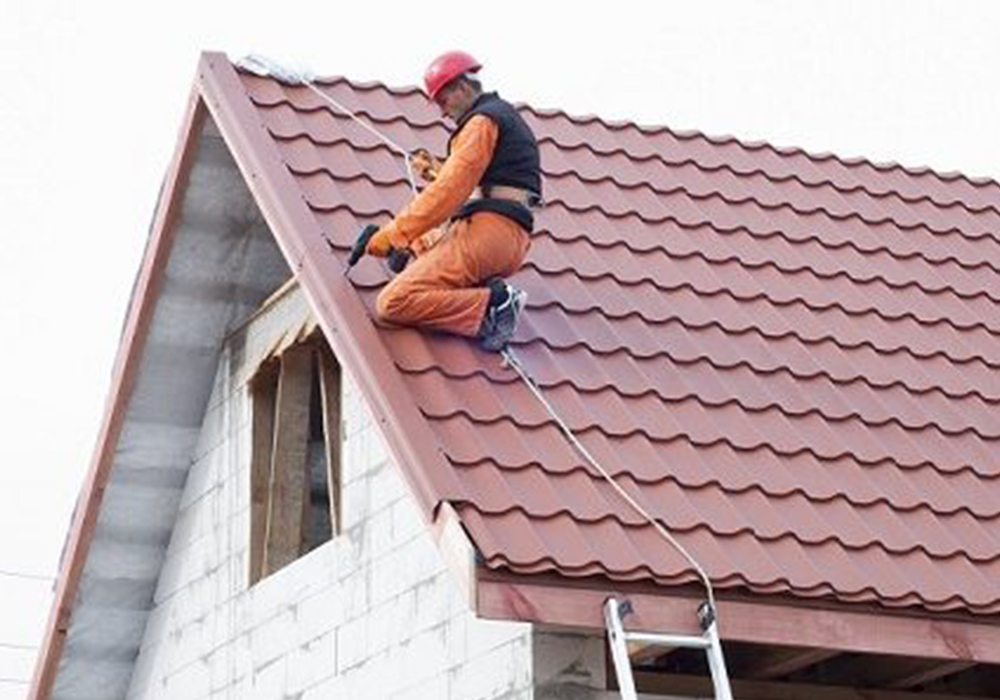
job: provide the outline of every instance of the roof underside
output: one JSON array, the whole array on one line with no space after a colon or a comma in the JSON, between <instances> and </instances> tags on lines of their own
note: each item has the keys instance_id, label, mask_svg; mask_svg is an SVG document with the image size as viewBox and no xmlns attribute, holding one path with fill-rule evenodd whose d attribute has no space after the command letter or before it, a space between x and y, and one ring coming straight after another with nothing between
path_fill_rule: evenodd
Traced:
<instances>
[{"instance_id":1,"label":"roof underside","mask_svg":"<svg viewBox=\"0 0 1000 700\"><path fill-rule=\"evenodd\" d=\"M184 189L159 292L111 464L92 541L83 568L51 695L52 700L87 700L125 696L149 613L170 590L157 586L189 466L207 447L198 443L223 338L291 274L212 119L207 116L192 139L194 151L188 186Z\"/></svg>"},{"instance_id":2,"label":"roof underside","mask_svg":"<svg viewBox=\"0 0 1000 700\"><path fill-rule=\"evenodd\" d=\"M513 281L529 292L528 310L513 347L582 442L694 553L719 588L789 598L992 615L1000 609L1000 500L997 496L1000 383L1000 187L996 183L803 153L543 111L520 107L540 140L547 206L538 217L529 260ZM447 460L411 468L454 471L458 485L436 496L452 502L488 567L502 572L679 584L692 581L691 571L572 451L514 373L463 339L381 326L380 335ZM401 162L387 146L305 89L242 73L240 79L316 221L342 260L362 223L387 221L410 197ZM406 148L422 145L442 155L449 132L419 92L337 80L325 81L321 88ZM387 273L369 259L352 276L369 312Z\"/></svg>"}]
</instances>

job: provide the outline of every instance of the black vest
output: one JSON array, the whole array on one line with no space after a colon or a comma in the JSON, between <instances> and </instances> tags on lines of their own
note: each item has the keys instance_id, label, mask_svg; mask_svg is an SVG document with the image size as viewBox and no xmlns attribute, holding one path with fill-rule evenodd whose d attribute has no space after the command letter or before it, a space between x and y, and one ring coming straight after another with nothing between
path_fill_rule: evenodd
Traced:
<instances>
[{"instance_id":1,"label":"black vest","mask_svg":"<svg viewBox=\"0 0 1000 700\"><path fill-rule=\"evenodd\" d=\"M489 187L498 185L515 187L529 191L541 198L540 156L536 140L532 131L513 107L494 92L481 95L466 114L459 120L457 130L449 142L449 155L451 150L451 143L470 118L478 114L485 115L497 124L499 131L498 139L493 156L479 183L486 198L472 201L464 205L459 211L455 218L469 216L476 211L494 211L513 219L529 232L533 229L533 215L529 209L511 201L488 198Z\"/></svg>"}]
</instances>

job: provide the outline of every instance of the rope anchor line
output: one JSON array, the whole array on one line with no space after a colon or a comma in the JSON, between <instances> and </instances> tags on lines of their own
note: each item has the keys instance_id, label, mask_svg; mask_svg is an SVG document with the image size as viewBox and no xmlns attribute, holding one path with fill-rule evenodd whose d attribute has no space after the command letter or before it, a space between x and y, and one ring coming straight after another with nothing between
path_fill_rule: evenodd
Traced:
<instances>
[{"instance_id":1,"label":"rope anchor line","mask_svg":"<svg viewBox=\"0 0 1000 700\"><path fill-rule=\"evenodd\" d=\"M659 535L671 545L691 566L699 577L706 589L709 606L714 610L715 606L714 590L710 580L703 568L697 561L671 533L655 518L651 515L617 482L580 441L543 394L539 386L512 349L508 346L501 351L506 366L514 369L538 401L545 409L572 446L615 490L637 513L651 524Z\"/></svg>"}]
</instances>

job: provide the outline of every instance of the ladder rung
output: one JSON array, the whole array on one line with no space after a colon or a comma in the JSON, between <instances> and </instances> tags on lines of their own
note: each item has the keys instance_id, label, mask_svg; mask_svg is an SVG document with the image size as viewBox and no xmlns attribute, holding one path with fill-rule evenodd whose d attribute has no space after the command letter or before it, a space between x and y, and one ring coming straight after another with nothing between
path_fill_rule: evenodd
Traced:
<instances>
[{"instance_id":1,"label":"ladder rung","mask_svg":"<svg viewBox=\"0 0 1000 700\"><path fill-rule=\"evenodd\" d=\"M650 645L706 649L711 646L711 642L703 637L679 635L659 634L635 632L625 632L624 637L626 642L638 642Z\"/></svg>"}]
</instances>

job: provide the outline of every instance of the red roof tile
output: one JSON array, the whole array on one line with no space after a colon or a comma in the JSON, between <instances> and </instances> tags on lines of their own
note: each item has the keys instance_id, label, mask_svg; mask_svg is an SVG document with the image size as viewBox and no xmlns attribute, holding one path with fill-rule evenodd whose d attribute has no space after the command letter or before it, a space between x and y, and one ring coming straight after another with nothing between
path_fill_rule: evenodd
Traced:
<instances>
[{"instance_id":1,"label":"red roof tile","mask_svg":"<svg viewBox=\"0 0 1000 700\"><path fill-rule=\"evenodd\" d=\"M691 134L520 107L540 140L547 206L538 217L530 258L514 281L529 292L528 310L513 346L566 421L624 486L697 557L717 587L767 595L990 614L1000 611L1000 417L1000 186L995 182ZM437 498L452 501L488 567L509 572L679 584L692 581L691 569L573 451L515 374L465 340L384 326L378 332L459 483ZM344 258L362 222L386 220L411 197L397 154L306 89L242 73L242 83L337 257ZM419 92L336 80L324 81L322 88L406 148L424 146L441 155L450 132ZM387 274L368 260L351 275L368 310Z\"/></svg>"}]
</instances>

